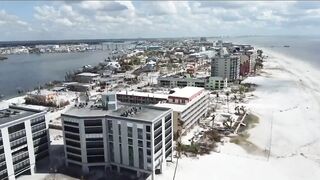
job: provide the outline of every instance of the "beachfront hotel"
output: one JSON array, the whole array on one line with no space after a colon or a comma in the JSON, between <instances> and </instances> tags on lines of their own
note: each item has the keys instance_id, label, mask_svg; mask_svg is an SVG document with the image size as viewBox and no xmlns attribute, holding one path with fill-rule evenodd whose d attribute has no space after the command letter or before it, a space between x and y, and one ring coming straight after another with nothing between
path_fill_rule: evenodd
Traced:
<instances>
[{"instance_id":1,"label":"beachfront hotel","mask_svg":"<svg viewBox=\"0 0 320 180\"><path fill-rule=\"evenodd\" d=\"M228 81L233 81L239 79L240 75L240 58L237 56L229 54L229 53L226 47L221 47L215 57L212 58L211 65L211 77L220 77L224 79L228 79Z\"/></svg>"},{"instance_id":2,"label":"beachfront hotel","mask_svg":"<svg viewBox=\"0 0 320 180\"><path fill-rule=\"evenodd\" d=\"M174 75L169 75L159 76L157 79L157 84L161 87L173 88L180 87L185 87L189 86L194 87L201 87L212 90L216 90L225 88L228 84L226 78L220 77L208 77L210 76L202 77L195 77L181 76L176 74Z\"/></svg>"},{"instance_id":3,"label":"beachfront hotel","mask_svg":"<svg viewBox=\"0 0 320 180\"><path fill-rule=\"evenodd\" d=\"M163 168L167 159L172 161L172 145L173 141L172 128L172 110L168 108L149 106L135 106L121 105L117 102L115 93L105 94L101 99L102 103L90 102L81 103L72 108L62 115L65 157L67 166L81 169L85 174L97 168L107 169L120 172L135 174L139 177L146 177L150 176L154 179L156 172L162 172Z\"/></svg>"},{"instance_id":4,"label":"beachfront hotel","mask_svg":"<svg viewBox=\"0 0 320 180\"><path fill-rule=\"evenodd\" d=\"M44 158L49 155L48 126L45 117L46 112L44 111L32 109L24 107L13 106L9 106L9 108L4 109L0 111L0 179L6 179L13 180L22 175L28 175L33 174L36 170L36 163L40 160Z\"/></svg>"},{"instance_id":5,"label":"beachfront hotel","mask_svg":"<svg viewBox=\"0 0 320 180\"><path fill-rule=\"evenodd\" d=\"M182 134L185 132L199 121L200 119L205 117L207 113L209 104L209 93L204 88L194 87L185 87L180 89L179 88L175 88L173 93L168 96L168 101L165 103L160 102L154 106L159 107L165 107L173 109L173 130L175 134L179 129Z\"/></svg>"},{"instance_id":6,"label":"beachfront hotel","mask_svg":"<svg viewBox=\"0 0 320 180\"><path fill-rule=\"evenodd\" d=\"M143 92L133 91L119 91L121 92L117 92L117 100L124 103L128 103L143 104L156 104L159 102L163 101L167 101L168 97L168 95L167 94Z\"/></svg>"}]
</instances>

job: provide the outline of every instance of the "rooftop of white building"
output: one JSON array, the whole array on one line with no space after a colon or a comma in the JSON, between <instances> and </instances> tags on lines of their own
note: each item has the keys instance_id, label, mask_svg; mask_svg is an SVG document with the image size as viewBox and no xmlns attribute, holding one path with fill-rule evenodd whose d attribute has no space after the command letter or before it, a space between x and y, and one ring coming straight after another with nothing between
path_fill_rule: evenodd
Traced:
<instances>
[{"instance_id":1,"label":"rooftop of white building","mask_svg":"<svg viewBox=\"0 0 320 180\"><path fill-rule=\"evenodd\" d=\"M196 102L204 96L207 92L208 91L203 91L202 93L197 96L189 102L186 104L179 104L169 103L165 103L159 102L159 103L154 105L154 106L159 107L170 108L174 111L178 112L182 112L188 108L190 106ZM204 88L199 88L202 89Z\"/></svg>"},{"instance_id":2,"label":"rooftop of white building","mask_svg":"<svg viewBox=\"0 0 320 180\"><path fill-rule=\"evenodd\" d=\"M166 99L168 98L168 94L153 93L147 92L131 91L122 91L118 92L115 94L126 95L138 96L143 97L150 97L162 99Z\"/></svg>"},{"instance_id":3,"label":"rooftop of white building","mask_svg":"<svg viewBox=\"0 0 320 180\"><path fill-rule=\"evenodd\" d=\"M16 120L28 117L41 112L41 111L45 109L39 109L28 107L8 106L10 107L5 109L0 110L0 125L2 125L7 123L12 122Z\"/></svg>"},{"instance_id":4,"label":"rooftop of white building","mask_svg":"<svg viewBox=\"0 0 320 180\"><path fill-rule=\"evenodd\" d=\"M118 103L118 106L116 110L105 110L101 108L97 108L93 107L90 105L83 107L73 107L63 114L65 116L69 116L77 118L92 118L96 117L103 118L109 116L116 118L126 119L136 121L141 121L152 122L156 120L162 115L167 112L171 109L166 107L144 106L139 106L135 105L123 104Z\"/></svg>"},{"instance_id":5,"label":"rooftop of white building","mask_svg":"<svg viewBox=\"0 0 320 180\"><path fill-rule=\"evenodd\" d=\"M94 77L99 76L99 74L86 72L82 72L84 73L77 74L77 76L81 76Z\"/></svg>"},{"instance_id":6,"label":"rooftop of white building","mask_svg":"<svg viewBox=\"0 0 320 180\"><path fill-rule=\"evenodd\" d=\"M174 93L169 95L169 97L173 97L186 98L190 98L196 94L196 93L200 93L199 92L204 90L204 88L198 87L192 87L188 86L183 88L179 89L181 88L177 88L173 89L176 91Z\"/></svg>"},{"instance_id":7,"label":"rooftop of white building","mask_svg":"<svg viewBox=\"0 0 320 180\"><path fill-rule=\"evenodd\" d=\"M38 90L32 91L28 94L33 95L39 95L43 96L54 95L56 94L56 92L45 89L42 89Z\"/></svg>"}]
</instances>

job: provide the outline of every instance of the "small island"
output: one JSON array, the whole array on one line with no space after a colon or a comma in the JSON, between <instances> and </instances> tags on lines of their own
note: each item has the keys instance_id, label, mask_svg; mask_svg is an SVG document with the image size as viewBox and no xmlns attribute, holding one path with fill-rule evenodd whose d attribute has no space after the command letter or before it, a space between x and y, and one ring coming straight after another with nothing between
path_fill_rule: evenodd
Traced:
<instances>
[{"instance_id":1,"label":"small island","mask_svg":"<svg viewBox=\"0 0 320 180\"><path fill-rule=\"evenodd\" d=\"M7 57L1 56L0 57L0 61L8 59Z\"/></svg>"}]
</instances>

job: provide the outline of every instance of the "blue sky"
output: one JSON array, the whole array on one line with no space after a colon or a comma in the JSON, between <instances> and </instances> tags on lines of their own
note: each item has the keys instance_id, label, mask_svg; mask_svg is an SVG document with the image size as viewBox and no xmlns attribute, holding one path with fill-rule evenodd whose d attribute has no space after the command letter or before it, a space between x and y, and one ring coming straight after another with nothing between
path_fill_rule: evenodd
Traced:
<instances>
[{"instance_id":1,"label":"blue sky","mask_svg":"<svg viewBox=\"0 0 320 180\"><path fill-rule=\"evenodd\" d=\"M138 1L33 1L0 1L0 41L15 40L67 39L90 38L125 38L148 37L175 37L198 36L213 36L228 35L232 36L243 35L319 35L320 23L320 2L312 1L314 2L280 1L273 2L253 1L227 1L223 2L215 1Z\"/></svg>"}]
</instances>

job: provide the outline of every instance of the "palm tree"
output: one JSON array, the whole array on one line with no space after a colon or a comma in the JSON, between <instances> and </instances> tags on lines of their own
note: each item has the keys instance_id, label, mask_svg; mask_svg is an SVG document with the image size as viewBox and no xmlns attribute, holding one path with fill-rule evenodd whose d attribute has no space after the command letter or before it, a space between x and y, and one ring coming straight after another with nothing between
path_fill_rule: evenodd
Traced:
<instances>
[{"instance_id":1,"label":"palm tree","mask_svg":"<svg viewBox=\"0 0 320 180\"><path fill-rule=\"evenodd\" d=\"M238 106L236 106L235 109L236 110L238 115L240 114L240 107Z\"/></svg>"},{"instance_id":2,"label":"palm tree","mask_svg":"<svg viewBox=\"0 0 320 180\"><path fill-rule=\"evenodd\" d=\"M240 85L239 90L240 95L241 99L245 97L243 96L246 94L244 94L246 90L246 88L242 85Z\"/></svg>"},{"instance_id":3,"label":"palm tree","mask_svg":"<svg viewBox=\"0 0 320 180\"><path fill-rule=\"evenodd\" d=\"M229 91L226 92L227 100L228 111L229 113L229 95L230 95Z\"/></svg>"},{"instance_id":4,"label":"palm tree","mask_svg":"<svg viewBox=\"0 0 320 180\"><path fill-rule=\"evenodd\" d=\"M176 149L177 151L177 159L181 157L182 146L181 137L181 131L179 128L176 133L177 137Z\"/></svg>"}]
</instances>

